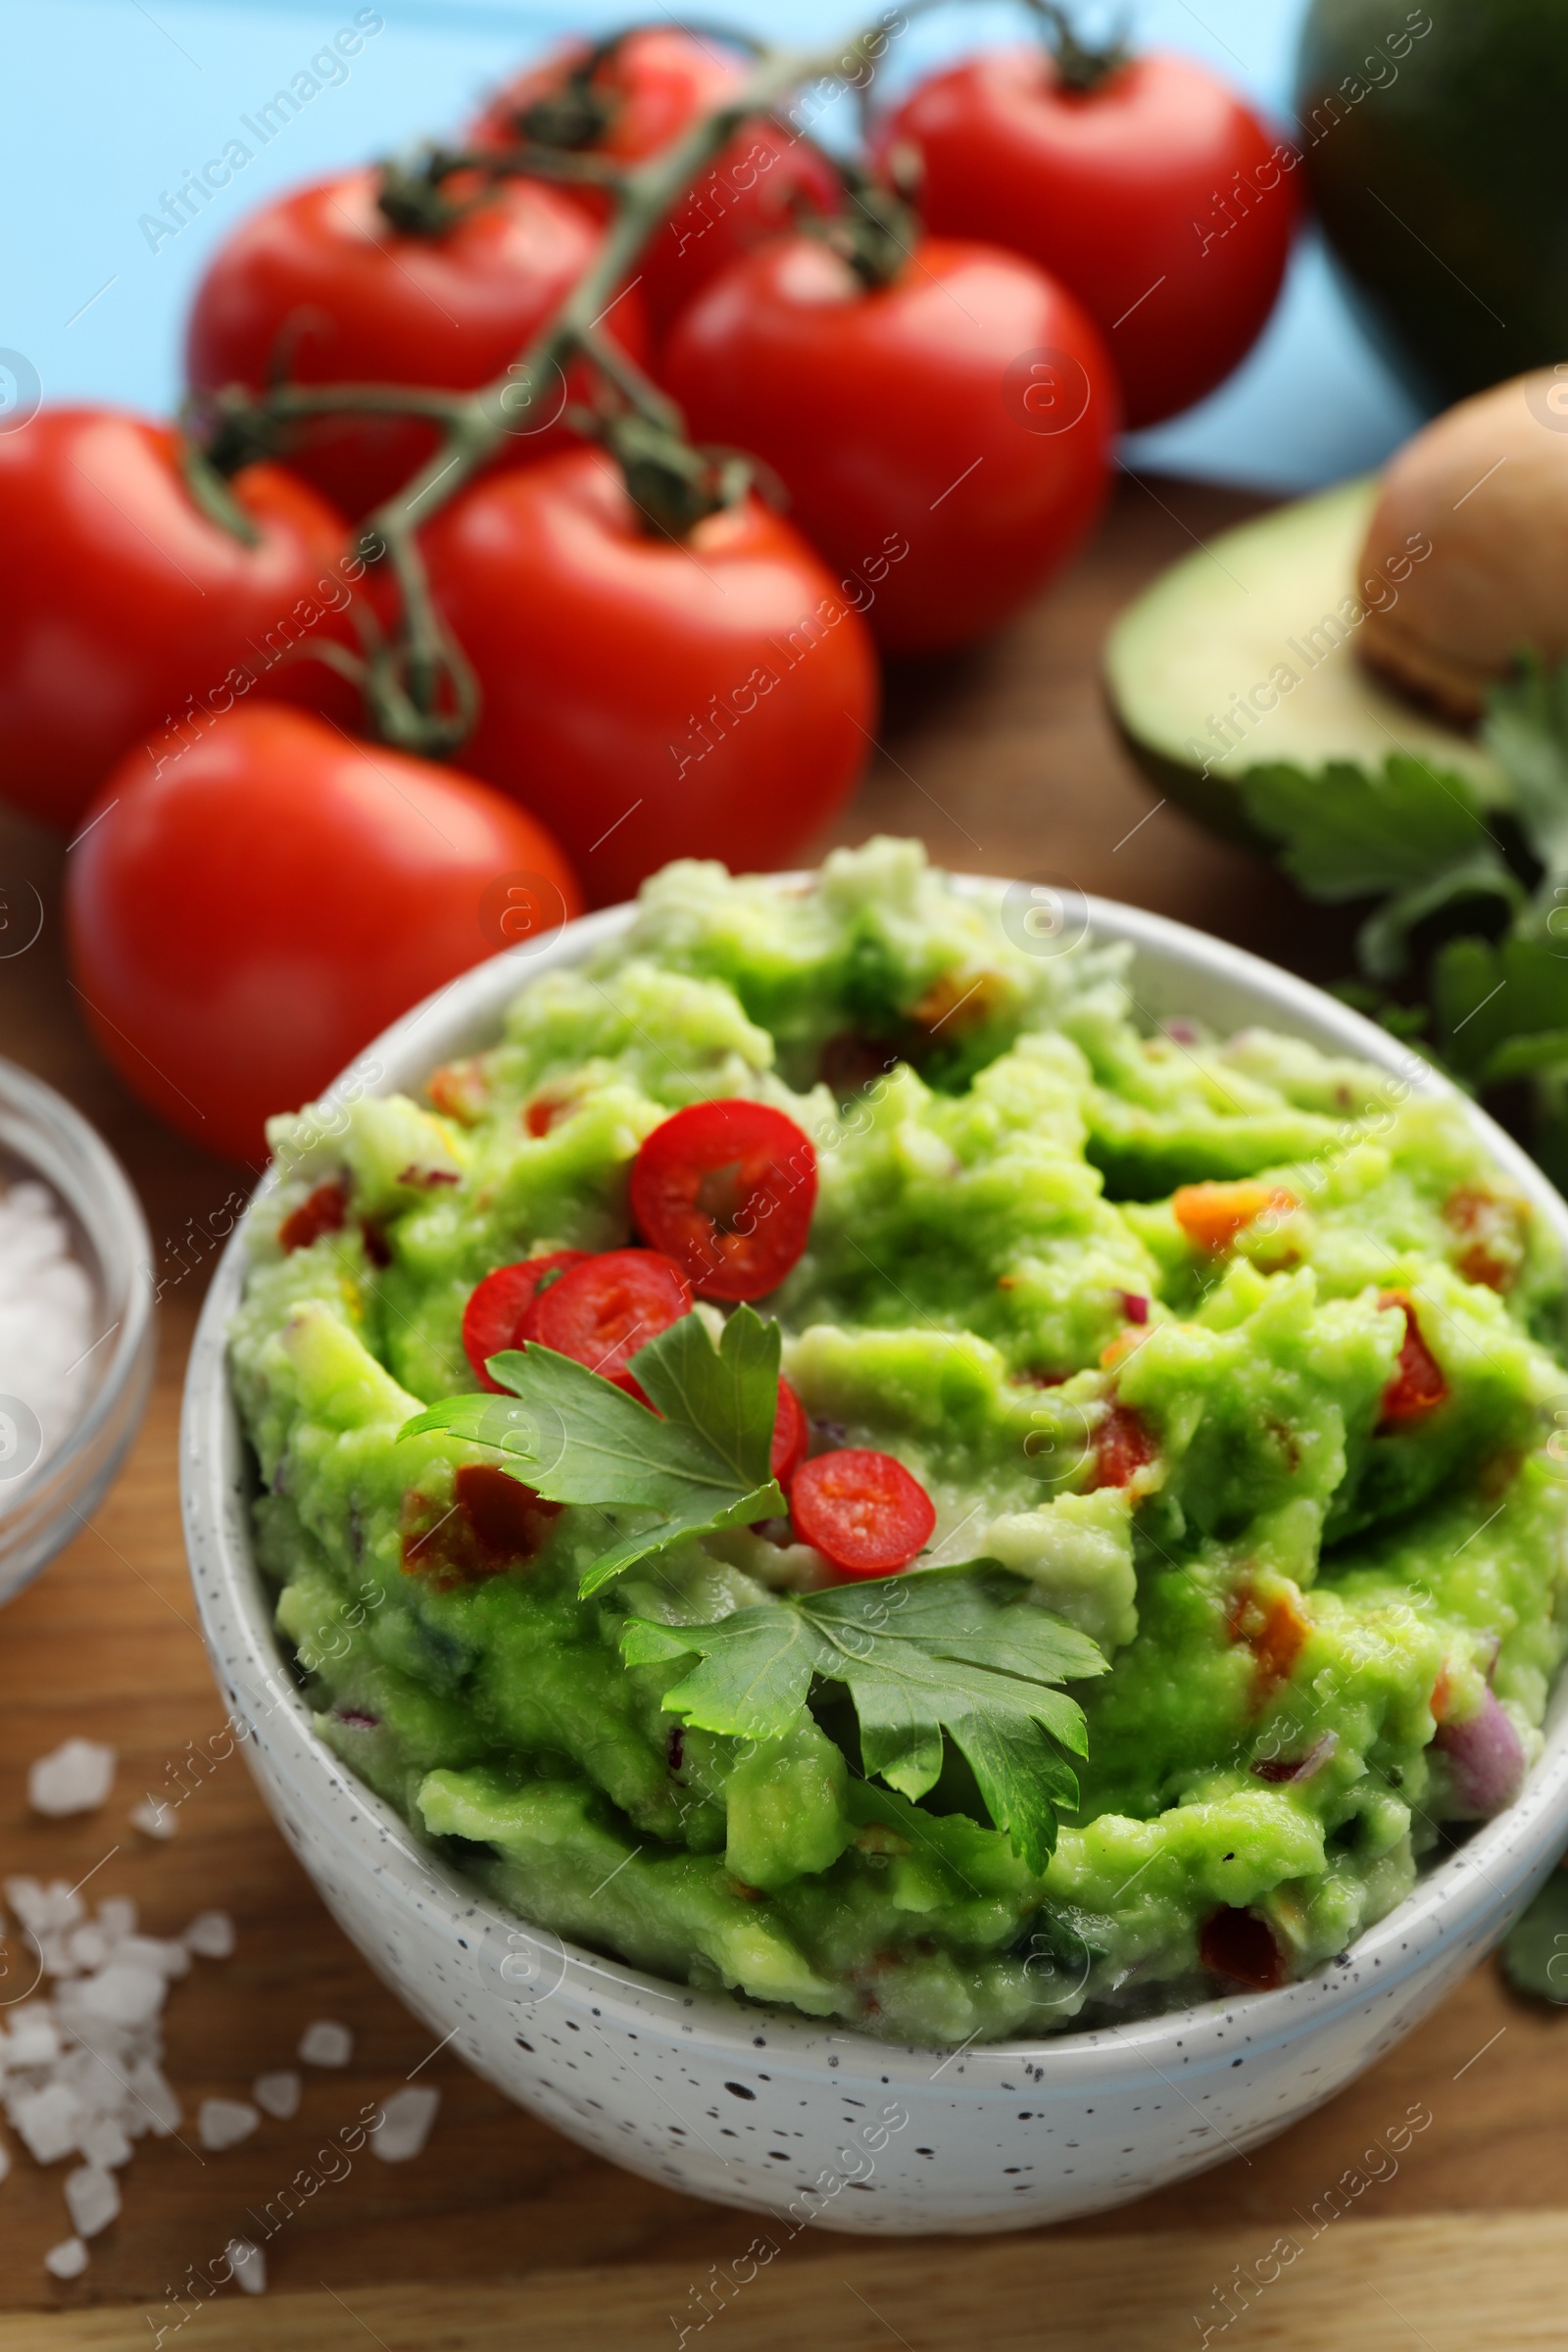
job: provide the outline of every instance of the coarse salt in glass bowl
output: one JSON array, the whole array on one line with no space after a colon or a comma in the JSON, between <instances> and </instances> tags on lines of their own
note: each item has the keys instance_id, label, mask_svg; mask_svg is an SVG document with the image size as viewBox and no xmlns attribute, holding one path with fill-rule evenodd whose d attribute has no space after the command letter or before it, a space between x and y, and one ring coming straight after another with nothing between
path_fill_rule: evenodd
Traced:
<instances>
[{"instance_id":1,"label":"coarse salt in glass bowl","mask_svg":"<svg viewBox=\"0 0 1568 2352\"><path fill-rule=\"evenodd\" d=\"M144 1409L155 1352L150 1241L139 1205L120 1165L91 1126L56 1092L11 1062L0 1059L0 1602L16 1594L87 1522L117 1473Z\"/></svg>"}]
</instances>

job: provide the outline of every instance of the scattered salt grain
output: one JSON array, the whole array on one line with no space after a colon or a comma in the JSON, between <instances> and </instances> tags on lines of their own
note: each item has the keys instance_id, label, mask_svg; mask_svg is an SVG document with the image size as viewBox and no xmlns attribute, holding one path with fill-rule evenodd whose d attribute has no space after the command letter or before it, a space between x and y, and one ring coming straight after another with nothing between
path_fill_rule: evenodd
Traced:
<instances>
[{"instance_id":1,"label":"scattered salt grain","mask_svg":"<svg viewBox=\"0 0 1568 2352\"><path fill-rule=\"evenodd\" d=\"M50 1191L39 1182L24 1182L0 1193L0 1397L17 1399L36 1420L34 1460L43 1460L56 1449L81 1412L97 1376L98 1360L92 1358L94 1299L89 1275L74 1251L69 1229ZM15 1464L16 1477L33 1465L25 1461Z\"/></svg>"},{"instance_id":2,"label":"scattered salt grain","mask_svg":"<svg viewBox=\"0 0 1568 2352\"><path fill-rule=\"evenodd\" d=\"M161 1800L148 1796L140 1800L132 1807L128 1817L131 1827L154 1838L165 1840L173 1838L177 1825L177 1817L172 1807Z\"/></svg>"},{"instance_id":3,"label":"scattered salt grain","mask_svg":"<svg viewBox=\"0 0 1568 2352\"><path fill-rule=\"evenodd\" d=\"M34 1811L57 1818L96 1810L106 1801L113 1786L118 1757L115 1748L81 1738L70 1738L48 1755L34 1762L28 1772L28 1800Z\"/></svg>"},{"instance_id":4,"label":"scattered salt grain","mask_svg":"<svg viewBox=\"0 0 1568 2352\"><path fill-rule=\"evenodd\" d=\"M164 2006L167 1981L163 1973L117 1957L91 1976L66 1984L58 1996L63 2016L89 2045L97 2039L89 2030L98 2024L131 2030L146 2027Z\"/></svg>"},{"instance_id":5,"label":"scattered salt grain","mask_svg":"<svg viewBox=\"0 0 1568 2352\"><path fill-rule=\"evenodd\" d=\"M393 2163L407 2161L418 2155L424 2147L441 2102L439 2088L416 2085L394 2092L382 2104L380 2120L371 2128L370 2147L383 2162Z\"/></svg>"},{"instance_id":6,"label":"scattered salt grain","mask_svg":"<svg viewBox=\"0 0 1568 2352\"><path fill-rule=\"evenodd\" d=\"M182 1940L187 1950L200 1957L216 1960L231 1957L235 1948L235 1932L231 1917L224 1911L211 1910L198 1914L185 1929Z\"/></svg>"},{"instance_id":7,"label":"scattered salt grain","mask_svg":"<svg viewBox=\"0 0 1568 2352\"><path fill-rule=\"evenodd\" d=\"M58 2082L7 2096L9 2118L36 2162L48 2166L74 2151L83 2119L79 2101L66 2084Z\"/></svg>"},{"instance_id":8,"label":"scattered salt grain","mask_svg":"<svg viewBox=\"0 0 1568 2352\"><path fill-rule=\"evenodd\" d=\"M123 1936L134 1933L137 1925L137 1907L132 1899L124 1897L109 1897L98 1903L97 1924L101 1932L113 1942Z\"/></svg>"},{"instance_id":9,"label":"scattered salt grain","mask_svg":"<svg viewBox=\"0 0 1568 2352\"><path fill-rule=\"evenodd\" d=\"M253 2085L253 2095L258 2106L275 2120L289 2120L298 2112L302 2095L302 2079L295 2070L279 2070L259 2075Z\"/></svg>"},{"instance_id":10,"label":"scattered salt grain","mask_svg":"<svg viewBox=\"0 0 1568 2352\"><path fill-rule=\"evenodd\" d=\"M66 2280L80 2277L89 2265L88 2249L79 2236L74 2236L55 2244L43 2256L44 2267L56 2278Z\"/></svg>"},{"instance_id":11,"label":"scattered salt grain","mask_svg":"<svg viewBox=\"0 0 1568 2352\"><path fill-rule=\"evenodd\" d=\"M120 2188L112 2172L89 2163L67 2175L64 2186L66 2201L78 2237L84 2239L93 2237L118 2217L121 2209Z\"/></svg>"},{"instance_id":12,"label":"scattered salt grain","mask_svg":"<svg viewBox=\"0 0 1568 2352\"><path fill-rule=\"evenodd\" d=\"M261 2120L258 2109L247 2102L210 2097L202 2101L198 2114L198 2133L203 2147L215 2151L225 2149L247 2138L257 2128Z\"/></svg>"},{"instance_id":13,"label":"scattered salt grain","mask_svg":"<svg viewBox=\"0 0 1568 2352\"><path fill-rule=\"evenodd\" d=\"M266 2288L266 2262L264 2252L250 2241L235 2237L228 2242L226 2252L234 2278L243 2291L253 2295L263 2293Z\"/></svg>"},{"instance_id":14,"label":"scattered salt grain","mask_svg":"<svg viewBox=\"0 0 1568 2352\"><path fill-rule=\"evenodd\" d=\"M318 2020L309 2025L302 2036L297 2054L303 2063L321 2068L341 2068L349 2063L353 2050L353 2034L347 2027L337 2021Z\"/></svg>"},{"instance_id":15,"label":"scattered salt grain","mask_svg":"<svg viewBox=\"0 0 1568 2352\"><path fill-rule=\"evenodd\" d=\"M11 2014L10 2030L5 2038L3 2055L5 2067L14 2072L49 2067L60 2057L61 2049L60 2038L52 2016L46 2004L41 2002L28 2002L18 2006Z\"/></svg>"},{"instance_id":16,"label":"scattered salt grain","mask_svg":"<svg viewBox=\"0 0 1568 2352\"><path fill-rule=\"evenodd\" d=\"M102 2116L78 2136L78 2144L80 2151L89 2164L108 2169L118 2168L128 2162L133 2152L132 2143L119 2122L110 2116Z\"/></svg>"}]
</instances>

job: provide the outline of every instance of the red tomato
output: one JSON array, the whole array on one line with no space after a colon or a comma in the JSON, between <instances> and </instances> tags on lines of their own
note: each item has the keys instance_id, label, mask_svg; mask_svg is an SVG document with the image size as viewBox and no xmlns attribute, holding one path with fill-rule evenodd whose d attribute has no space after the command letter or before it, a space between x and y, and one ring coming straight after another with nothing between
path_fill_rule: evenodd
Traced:
<instances>
[{"instance_id":1,"label":"red tomato","mask_svg":"<svg viewBox=\"0 0 1568 2352\"><path fill-rule=\"evenodd\" d=\"M546 1276L562 1274L586 1261L589 1252L566 1250L500 1267L481 1280L470 1295L464 1313L462 1331L465 1351L482 1389L496 1394L505 1393L485 1369L489 1356L522 1346L524 1317Z\"/></svg>"},{"instance_id":2,"label":"red tomato","mask_svg":"<svg viewBox=\"0 0 1568 2352\"><path fill-rule=\"evenodd\" d=\"M1128 1486L1137 1473L1158 1457L1157 1439L1136 1409L1114 1402L1097 1431L1092 1487L1100 1488Z\"/></svg>"},{"instance_id":3,"label":"red tomato","mask_svg":"<svg viewBox=\"0 0 1568 2352\"><path fill-rule=\"evenodd\" d=\"M676 1112L646 1137L632 1166L629 1191L632 1218L643 1240L680 1263L698 1295L728 1300L753 1300L777 1288L806 1249L817 1188L816 1158L810 1142L793 1120L768 1105L743 1099L695 1102Z\"/></svg>"},{"instance_id":4,"label":"red tomato","mask_svg":"<svg viewBox=\"0 0 1568 2352\"><path fill-rule=\"evenodd\" d=\"M24 429L0 436L0 533L12 585L0 653L0 795L34 817L73 830L115 760L145 736L163 734L158 751L172 757L245 693L314 701L347 718L356 698L325 664L290 653L325 639L358 647L347 608L363 589L364 565L344 559L347 525L312 489L276 465L243 468L229 487L261 535L251 547L200 510L181 478L178 439L172 429L116 411L65 409L40 413Z\"/></svg>"},{"instance_id":5,"label":"red tomato","mask_svg":"<svg viewBox=\"0 0 1568 2352\"><path fill-rule=\"evenodd\" d=\"M469 391L502 374L557 309L593 258L602 233L577 203L536 180L507 181L447 232L430 237L396 231L377 207L378 174L368 168L306 187L253 213L219 251L199 287L187 333L187 371L194 388L214 391L231 383L264 389L280 366L299 384L373 381ZM356 516L392 495L435 449L436 429L416 419L364 416L315 419L302 428L289 462ZM500 461L531 459L561 439L544 437L564 405L564 384L524 416ZM615 303L606 325L635 358L646 357L647 327L639 294L628 291Z\"/></svg>"},{"instance_id":6,"label":"red tomato","mask_svg":"<svg viewBox=\"0 0 1568 2352\"><path fill-rule=\"evenodd\" d=\"M691 1309L691 1293L680 1267L655 1250L628 1249L596 1254L536 1295L523 1317L523 1337L581 1363L645 1402L642 1390L627 1369L628 1358Z\"/></svg>"},{"instance_id":7,"label":"red tomato","mask_svg":"<svg viewBox=\"0 0 1568 2352\"><path fill-rule=\"evenodd\" d=\"M925 1490L896 1458L873 1450L845 1449L814 1456L797 1471L789 1491L791 1515L799 1538L820 1550L844 1575L858 1578L878 1577L906 1567L930 1538L937 1514Z\"/></svg>"},{"instance_id":8,"label":"red tomato","mask_svg":"<svg viewBox=\"0 0 1568 2352\"><path fill-rule=\"evenodd\" d=\"M747 122L680 200L641 256L641 288L656 327L662 329L719 270L741 253L793 225L793 208L802 202L826 215L842 205L842 184L824 157L775 120L760 116ZM739 54L669 25L630 30L595 69L590 87L604 125L585 142L590 150L630 164L644 160L675 140L701 115L727 99L748 70ZM590 54L586 44L572 41L517 76L497 94L466 134L470 148L504 148L528 135L527 112L561 96L574 68ZM597 218L609 211L604 192L581 189L575 193Z\"/></svg>"},{"instance_id":9,"label":"red tomato","mask_svg":"<svg viewBox=\"0 0 1568 2352\"><path fill-rule=\"evenodd\" d=\"M1402 1293L1393 1291L1380 1295L1380 1308L1400 1310L1404 1319L1404 1337L1396 1371L1382 1396L1379 1430L1401 1426L1423 1418L1445 1399L1449 1392L1444 1373L1421 1333L1411 1303Z\"/></svg>"},{"instance_id":10,"label":"red tomato","mask_svg":"<svg viewBox=\"0 0 1568 2352\"><path fill-rule=\"evenodd\" d=\"M345 1185L335 1181L327 1181L316 1187L279 1226L277 1236L279 1246L285 1254L310 1246L328 1233L342 1230L348 1219L349 1198Z\"/></svg>"},{"instance_id":11,"label":"red tomato","mask_svg":"<svg viewBox=\"0 0 1568 2352\"><path fill-rule=\"evenodd\" d=\"M520 882L565 919L580 907L575 877L552 838L505 798L455 771L353 741L318 717L260 704L237 710L153 775L139 747L112 774L67 869L67 912L73 972L98 1043L133 1092L188 1138L235 1158L262 1159L266 1115L311 1101L390 1020L505 942L505 913L493 917L488 895Z\"/></svg>"},{"instance_id":12,"label":"red tomato","mask_svg":"<svg viewBox=\"0 0 1568 2352\"><path fill-rule=\"evenodd\" d=\"M1129 426L1145 426L1187 408L1226 377L1252 344L1274 307L1297 220L1296 153L1204 66L1158 52L1124 64L1089 92L1063 87L1050 54L1026 46L972 58L921 84L880 128L875 146L883 159L902 146L920 158L919 201L926 225L937 234L983 238L1026 256L1070 289L1102 329L1115 365Z\"/></svg>"},{"instance_id":13,"label":"red tomato","mask_svg":"<svg viewBox=\"0 0 1568 2352\"><path fill-rule=\"evenodd\" d=\"M808 1422L799 1396L789 1382L781 1377L778 1386L778 1398L770 1450L770 1474L787 1495L793 1479L806 1457L809 1440Z\"/></svg>"},{"instance_id":14,"label":"red tomato","mask_svg":"<svg viewBox=\"0 0 1568 2352\"><path fill-rule=\"evenodd\" d=\"M682 316L663 350L662 374L697 439L742 447L767 461L790 491L792 517L843 577L842 593L861 606L880 644L897 653L932 652L971 641L1009 617L1065 561L1096 517L1106 486L1106 451L1117 421L1114 378L1098 333L1073 298L1018 258L980 246L926 239L891 284L867 292L843 258L814 238L782 238L728 268Z\"/></svg>"},{"instance_id":15,"label":"red tomato","mask_svg":"<svg viewBox=\"0 0 1568 2352\"><path fill-rule=\"evenodd\" d=\"M862 623L795 530L753 496L700 523L683 544L646 525L609 457L582 449L481 481L453 502L423 533L433 594L480 680L484 710L463 752L465 766L522 798L560 835L600 906L630 895L645 876L673 857L716 858L736 869L785 865L819 833L849 795L876 723L876 662Z\"/></svg>"}]
</instances>

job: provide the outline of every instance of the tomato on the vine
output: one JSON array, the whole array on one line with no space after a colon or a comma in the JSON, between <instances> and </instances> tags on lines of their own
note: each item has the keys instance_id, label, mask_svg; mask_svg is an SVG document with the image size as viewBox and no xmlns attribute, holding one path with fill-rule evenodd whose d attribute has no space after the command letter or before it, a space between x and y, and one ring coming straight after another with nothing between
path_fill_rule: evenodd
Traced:
<instances>
[{"instance_id":1,"label":"tomato on the vine","mask_svg":"<svg viewBox=\"0 0 1568 2352\"><path fill-rule=\"evenodd\" d=\"M322 719L278 706L253 705L234 711L154 774L140 746L113 771L67 868L67 916L73 973L89 1022L107 1057L137 1096L190 1140L239 1159L265 1155L264 1119L313 1099L385 1025L423 996L508 942L489 912L495 893L519 880L567 919L581 907L575 878L554 840L512 802L463 774L349 738Z\"/></svg>"},{"instance_id":2,"label":"tomato on the vine","mask_svg":"<svg viewBox=\"0 0 1568 2352\"><path fill-rule=\"evenodd\" d=\"M365 168L295 191L252 214L218 251L199 287L187 334L187 372L193 388L210 393L235 383L261 393L282 372L305 387L342 381L468 391L501 376L562 303L595 257L603 232L577 202L535 179L507 180L479 193L470 172L447 190L456 204L475 194L474 207L438 234L397 230L378 206L379 173ZM393 494L437 446L437 428L429 422L385 414L316 417L289 429L288 462L356 517ZM515 428L497 463L523 461L561 444L567 383L559 377L515 413ZM645 360L649 333L640 294L630 288L612 305L604 326L633 358Z\"/></svg>"},{"instance_id":3,"label":"tomato on the vine","mask_svg":"<svg viewBox=\"0 0 1568 2352\"><path fill-rule=\"evenodd\" d=\"M644 160L676 139L704 113L728 100L746 70L737 52L668 25L635 27L600 53L574 40L519 74L499 91L469 128L466 145L479 152L504 149L529 138L629 164ZM662 221L641 257L642 287L656 328L663 328L725 264L763 239L791 227L798 205L827 214L842 202L839 178L824 154L774 119L758 116L743 125ZM609 209L605 193L585 187L572 190L598 218Z\"/></svg>"},{"instance_id":4,"label":"tomato on the vine","mask_svg":"<svg viewBox=\"0 0 1568 2352\"><path fill-rule=\"evenodd\" d=\"M879 127L875 151L894 169L917 158L918 202L933 233L986 239L1029 258L1070 289L1102 329L1120 380L1128 426L1146 426L1189 407L1230 374L1267 321L1281 283L1298 212L1294 172L1298 157L1222 79L1195 61L1159 51L1119 61L1075 87L1046 48L1020 46L973 57L925 80Z\"/></svg>"},{"instance_id":5,"label":"tomato on the vine","mask_svg":"<svg viewBox=\"0 0 1568 2352\"><path fill-rule=\"evenodd\" d=\"M681 317L664 347L661 371L697 439L740 447L765 460L790 491L792 517L841 576L842 593L861 606L880 644L897 653L930 652L973 641L1009 616L1068 559L1098 513L1107 482L1107 449L1118 419L1114 379L1099 334L1074 298L1018 257L979 245L923 238L889 283L868 290L840 253L812 236L783 237L731 265Z\"/></svg>"},{"instance_id":6,"label":"tomato on the vine","mask_svg":"<svg viewBox=\"0 0 1568 2352\"><path fill-rule=\"evenodd\" d=\"M253 544L201 510L182 476L179 437L170 428L121 412L84 408L44 411L20 431L0 436L0 533L11 582L0 654L0 797L45 822L72 829L126 747L155 736L151 758L170 757L245 695L309 701L348 718L356 701L346 683L309 652L322 641L358 645L347 609L363 591L364 564L344 558L346 523L311 488L278 466L261 464L240 470L227 487Z\"/></svg>"},{"instance_id":7,"label":"tomato on the vine","mask_svg":"<svg viewBox=\"0 0 1568 2352\"><path fill-rule=\"evenodd\" d=\"M586 448L482 479L457 498L421 535L435 603L479 678L482 715L461 754L465 767L515 795L564 841L595 905L629 896L645 876L674 857L715 858L737 870L785 864L818 833L852 790L876 722L876 662L862 622L794 527L750 494L699 522L684 541L653 525L633 503L612 459Z\"/></svg>"}]
</instances>

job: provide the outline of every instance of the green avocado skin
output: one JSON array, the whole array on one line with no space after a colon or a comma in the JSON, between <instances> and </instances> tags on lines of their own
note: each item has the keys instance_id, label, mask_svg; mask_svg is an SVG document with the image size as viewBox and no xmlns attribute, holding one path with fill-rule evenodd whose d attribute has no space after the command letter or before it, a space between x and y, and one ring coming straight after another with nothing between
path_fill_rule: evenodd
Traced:
<instances>
[{"instance_id":1,"label":"green avocado skin","mask_svg":"<svg viewBox=\"0 0 1568 2352\"><path fill-rule=\"evenodd\" d=\"M1325 233L1377 340L1418 397L1439 406L1532 368L1568 359L1568 182L1562 167L1562 131L1568 116L1568 7L1563 0L1438 0L1404 11L1385 0L1316 0L1306 19L1298 60L1296 102L1308 178Z\"/></svg>"}]
</instances>

